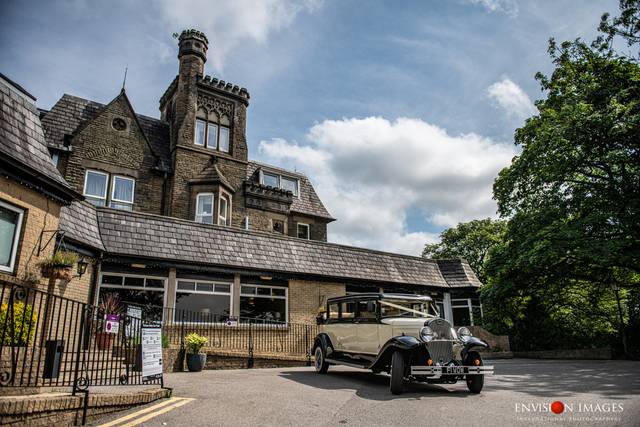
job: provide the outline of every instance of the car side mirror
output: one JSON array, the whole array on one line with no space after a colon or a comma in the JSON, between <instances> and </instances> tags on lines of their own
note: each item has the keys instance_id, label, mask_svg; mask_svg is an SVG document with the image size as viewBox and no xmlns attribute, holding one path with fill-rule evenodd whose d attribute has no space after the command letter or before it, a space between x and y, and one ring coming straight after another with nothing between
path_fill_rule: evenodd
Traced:
<instances>
[{"instance_id":1,"label":"car side mirror","mask_svg":"<svg viewBox=\"0 0 640 427\"><path fill-rule=\"evenodd\" d=\"M319 325L323 324L324 322L324 317L322 313L319 313L316 317L316 324Z\"/></svg>"}]
</instances>

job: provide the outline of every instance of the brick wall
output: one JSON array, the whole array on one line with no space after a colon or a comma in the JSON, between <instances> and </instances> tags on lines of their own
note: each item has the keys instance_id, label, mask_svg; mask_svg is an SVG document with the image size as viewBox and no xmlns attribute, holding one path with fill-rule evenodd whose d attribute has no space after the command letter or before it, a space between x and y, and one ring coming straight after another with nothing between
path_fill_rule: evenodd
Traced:
<instances>
[{"instance_id":1,"label":"brick wall","mask_svg":"<svg viewBox=\"0 0 640 427\"><path fill-rule=\"evenodd\" d=\"M315 323L315 319L319 308L326 303L326 299L331 297L342 296L346 294L345 285L340 283L321 282L302 280L289 280L289 321L293 323Z\"/></svg>"},{"instance_id":2,"label":"brick wall","mask_svg":"<svg viewBox=\"0 0 640 427\"><path fill-rule=\"evenodd\" d=\"M40 246L44 247L46 243L53 234L52 230L57 230L58 226L61 206L58 202L52 201L40 193L26 187L4 177L0 176L0 199L25 210L16 262L16 268L14 274L8 274L0 273L0 278L9 281L16 283L23 281L35 281L40 289L46 290L47 280L41 278L39 269L36 264L52 255L55 245L55 238L45 247L38 256L38 248L41 235L43 240Z\"/></svg>"}]
</instances>

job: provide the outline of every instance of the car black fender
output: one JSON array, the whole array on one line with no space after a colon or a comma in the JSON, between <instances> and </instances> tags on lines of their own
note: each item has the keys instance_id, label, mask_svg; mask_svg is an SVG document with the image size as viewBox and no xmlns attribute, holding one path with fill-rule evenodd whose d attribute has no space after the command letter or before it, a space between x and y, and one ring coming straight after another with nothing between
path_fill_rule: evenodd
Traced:
<instances>
[{"instance_id":1,"label":"car black fender","mask_svg":"<svg viewBox=\"0 0 640 427\"><path fill-rule=\"evenodd\" d=\"M332 353L334 348L331 341L329 336L325 333L320 333L315 337L314 341L313 350L314 352L317 347L320 347L324 349L326 355L327 354L328 355ZM327 351L330 347L331 351Z\"/></svg>"},{"instance_id":2,"label":"car black fender","mask_svg":"<svg viewBox=\"0 0 640 427\"><path fill-rule=\"evenodd\" d=\"M461 352L462 360L466 360L467 356L471 349L476 348L487 348L490 346L486 342L476 337L468 336L463 341L464 345Z\"/></svg>"},{"instance_id":3,"label":"car black fender","mask_svg":"<svg viewBox=\"0 0 640 427\"><path fill-rule=\"evenodd\" d=\"M405 335L391 338L385 343L378 353L378 355L369 367L368 369L381 370L390 364L391 357L394 352L399 350L405 353L410 353L420 348L425 349L424 342L413 336L403 336Z\"/></svg>"}]
</instances>

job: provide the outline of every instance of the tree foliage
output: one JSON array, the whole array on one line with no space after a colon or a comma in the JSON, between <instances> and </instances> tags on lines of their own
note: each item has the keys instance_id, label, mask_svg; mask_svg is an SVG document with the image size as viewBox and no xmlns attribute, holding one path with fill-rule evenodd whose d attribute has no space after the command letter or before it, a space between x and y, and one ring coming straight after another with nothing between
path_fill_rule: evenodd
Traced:
<instances>
[{"instance_id":1,"label":"tree foliage","mask_svg":"<svg viewBox=\"0 0 640 427\"><path fill-rule=\"evenodd\" d=\"M620 55L613 49L615 37L622 36L630 47L639 42L639 1L622 0L620 17L603 16L600 24L601 36L589 46L580 39L558 45L553 39L549 44L549 52L555 67L551 77L538 73L536 77L547 97L536 103L538 114L528 119L515 134L515 143L523 149L508 168L502 169L494 184L494 194L501 217L509 218L503 242L494 247L486 267L489 283L482 292L489 323L497 330L510 333L523 347L554 348L570 341L575 345L597 342L614 333L619 323L612 285L638 287L640 267L640 70L636 57ZM547 323L554 333L545 327L543 335L534 332Z\"/></svg>"},{"instance_id":2,"label":"tree foliage","mask_svg":"<svg viewBox=\"0 0 640 427\"><path fill-rule=\"evenodd\" d=\"M421 256L436 259L441 259L461 257L467 260L481 282L485 283L487 278L485 272L485 264L488 258L490 249L502 241L506 226L506 221L487 219L475 220L470 222L458 224L456 227L447 229L441 233L439 243L426 245Z\"/></svg>"}]
</instances>

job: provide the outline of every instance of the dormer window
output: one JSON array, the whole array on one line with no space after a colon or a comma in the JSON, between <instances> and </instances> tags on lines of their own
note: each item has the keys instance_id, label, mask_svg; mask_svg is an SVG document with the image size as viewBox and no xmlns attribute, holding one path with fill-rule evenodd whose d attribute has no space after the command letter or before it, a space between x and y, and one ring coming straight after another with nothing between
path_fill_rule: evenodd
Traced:
<instances>
[{"instance_id":1,"label":"dormer window","mask_svg":"<svg viewBox=\"0 0 640 427\"><path fill-rule=\"evenodd\" d=\"M227 195L221 194L219 201L219 205L218 224L221 225L229 225L229 201Z\"/></svg>"},{"instance_id":2,"label":"dormer window","mask_svg":"<svg viewBox=\"0 0 640 427\"><path fill-rule=\"evenodd\" d=\"M196 204L196 212L195 221L201 223L209 224L213 224L213 209L214 205L213 198L214 197L212 193L201 193L197 195Z\"/></svg>"},{"instance_id":3,"label":"dormer window","mask_svg":"<svg viewBox=\"0 0 640 427\"><path fill-rule=\"evenodd\" d=\"M298 179L269 172L263 171L261 174L262 184L270 187L279 188L283 190L290 191L297 197L299 193L299 181Z\"/></svg>"},{"instance_id":4,"label":"dormer window","mask_svg":"<svg viewBox=\"0 0 640 427\"><path fill-rule=\"evenodd\" d=\"M215 113L206 114L202 109L199 109L196 124L194 144L209 149L229 153L230 149L230 124L227 116L218 117Z\"/></svg>"}]
</instances>

